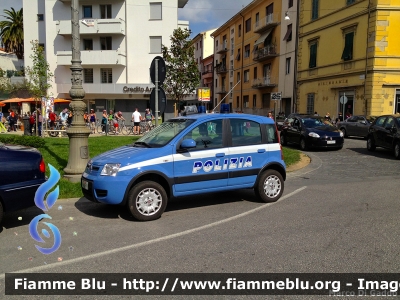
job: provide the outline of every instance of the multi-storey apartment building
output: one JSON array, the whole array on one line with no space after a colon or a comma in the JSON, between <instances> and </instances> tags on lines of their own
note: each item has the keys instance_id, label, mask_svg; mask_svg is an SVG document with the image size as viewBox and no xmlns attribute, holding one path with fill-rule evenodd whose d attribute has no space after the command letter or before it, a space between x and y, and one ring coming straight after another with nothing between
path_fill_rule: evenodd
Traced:
<instances>
[{"instance_id":1,"label":"multi-storey apartment building","mask_svg":"<svg viewBox=\"0 0 400 300\"><path fill-rule=\"evenodd\" d=\"M195 59L198 66L200 75L200 79L199 88L204 87L210 88L210 99L214 98L213 97L213 87L212 83L213 77L213 63L214 53L213 55L214 47L214 41L210 34L217 29L213 29L211 30L205 31L198 34L192 39L192 43L195 50ZM207 110L212 109L211 101L208 102L198 103L205 106ZM196 99L198 99L198 95L196 93Z\"/></svg>"},{"instance_id":2,"label":"multi-storey apartment building","mask_svg":"<svg viewBox=\"0 0 400 300\"><path fill-rule=\"evenodd\" d=\"M347 0L333 1L311 0L301 0L300 8L299 29L298 91L297 111L312 113L316 111L322 114L328 112L332 115L336 115L344 109L346 114L354 114L377 115L400 112L400 45L397 33L400 27L400 0Z\"/></svg>"},{"instance_id":3,"label":"multi-storey apartment building","mask_svg":"<svg viewBox=\"0 0 400 300\"><path fill-rule=\"evenodd\" d=\"M292 37L295 35L296 9L292 1L254 0L235 15L212 34L214 38L215 69L214 90L214 105L218 104L223 98L225 103L229 103L233 111L241 111L247 113L265 115L270 111L290 113L293 96L294 77L295 45L296 39ZM271 93L279 93L283 94L283 101L271 100ZM289 20L285 20L286 13L290 16Z\"/></svg>"},{"instance_id":4,"label":"multi-storey apartment building","mask_svg":"<svg viewBox=\"0 0 400 300\"><path fill-rule=\"evenodd\" d=\"M81 56L83 71L83 87L86 93L85 99L88 103L88 107L93 108L100 114L105 108L122 111L129 115L137 106L142 113L148 104L151 91L154 86L151 82L149 71L150 65L154 57L161 54L161 45L170 46L170 36L177 27L188 28L189 23L185 21L178 21L178 8L183 8L189 0L161 0L156 2L143 0L125 0L103 1L86 0L80 2L79 8L80 42ZM72 55L71 46L71 0L23 0L24 18L25 52L25 66L33 65L30 57L32 53L30 41L37 40L44 46L47 61L55 77L50 92L53 96L61 98L69 98L69 91L71 87L71 73L70 69ZM172 102L167 110L173 113Z\"/></svg>"}]
</instances>

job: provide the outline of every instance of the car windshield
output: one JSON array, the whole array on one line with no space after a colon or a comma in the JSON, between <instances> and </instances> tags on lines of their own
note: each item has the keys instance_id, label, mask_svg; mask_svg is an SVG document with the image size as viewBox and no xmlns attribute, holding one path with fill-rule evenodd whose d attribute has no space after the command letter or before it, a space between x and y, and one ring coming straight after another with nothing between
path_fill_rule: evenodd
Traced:
<instances>
[{"instance_id":1,"label":"car windshield","mask_svg":"<svg viewBox=\"0 0 400 300\"><path fill-rule=\"evenodd\" d=\"M377 117L375 116L370 116L366 118L368 122L372 123Z\"/></svg>"},{"instance_id":2,"label":"car windshield","mask_svg":"<svg viewBox=\"0 0 400 300\"><path fill-rule=\"evenodd\" d=\"M397 124L400 126L400 117L396 117Z\"/></svg>"},{"instance_id":3,"label":"car windshield","mask_svg":"<svg viewBox=\"0 0 400 300\"><path fill-rule=\"evenodd\" d=\"M133 145L135 147L162 147L171 141L174 137L191 124L196 121L192 119L172 119L163 123L159 126L152 130L136 141Z\"/></svg>"},{"instance_id":4,"label":"car windshield","mask_svg":"<svg viewBox=\"0 0 400 300\"><path fill-rule=\"evenodd\" d=\"M323 118L305 118L301 120L303 121L302 122L306 128L313 128L323 126L335 126L327 120L326 120Z\"/></svg>"}]
</instances>

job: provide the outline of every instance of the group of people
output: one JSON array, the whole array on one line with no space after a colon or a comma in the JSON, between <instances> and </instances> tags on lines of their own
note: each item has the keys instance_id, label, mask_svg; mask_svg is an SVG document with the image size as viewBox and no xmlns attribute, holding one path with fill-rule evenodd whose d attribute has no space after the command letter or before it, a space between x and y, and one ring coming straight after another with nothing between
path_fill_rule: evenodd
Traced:
<instances>
[{"instance_id":1,"label":"group of people","mask_svg":"<svg viewBox=\"0 0 400 300\"><path fill-rule=\"evenodd\" d=\"M343 121L343 113L341 112L339 112L337 117L335 118L334 122L337 123L341 121ZM329 112L328 111L324 117L324 119L327 121L332 122L332 119ZM345 115L345 120L351 117L352 117L352 115L348 110ZM319 115L315 110L314 116L319 116Z\"/></svg>"}]
</instances>

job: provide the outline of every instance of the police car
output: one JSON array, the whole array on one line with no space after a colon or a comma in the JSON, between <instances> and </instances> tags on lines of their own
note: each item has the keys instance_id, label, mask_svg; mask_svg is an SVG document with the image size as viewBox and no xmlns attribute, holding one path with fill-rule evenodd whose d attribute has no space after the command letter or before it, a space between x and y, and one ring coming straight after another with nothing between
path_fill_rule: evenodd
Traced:
<instances>
[{"instance_id":1,"label":"police car","mask_svg":"<svg viewBox=\"0 0 400 300\"><path fill-rule=\"evenodd\" d=\"M112 150L95 157L89 161L81 179L82 190L85 197L92 201L101 203L127 206L134 218L138 220L147 221L159 218L164 211L170 198L197 194L252 188L260 199L266 202L277 201L283 193L286 176L286 168L275 124L272 119L263 116L229 113L229 106L222 105L221 113L215 114L199 113L196 107L186 107L182 116L168 120L136 141L135 143Z\"/></svg>"}]
</instances>

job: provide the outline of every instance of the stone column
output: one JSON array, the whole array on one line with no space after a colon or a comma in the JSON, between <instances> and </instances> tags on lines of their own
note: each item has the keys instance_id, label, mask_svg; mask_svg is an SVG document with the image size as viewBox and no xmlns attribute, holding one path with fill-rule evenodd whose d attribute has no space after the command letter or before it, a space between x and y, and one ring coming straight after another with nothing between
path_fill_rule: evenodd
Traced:
<instances>
[{"instance_id":1,"label":"stone column","mask_svg":"<svg viewBox=\"0 0 400 300\"><path fill-rule=\"evenodd\" d=\"M71 14L72 36L72 58L71 63L72 79L71 77L72 86L69 92L72 100L70 106L73 114L72 125L67 130L67 134L69 138L69 153L68 164L64 170L65 174L64 177L68 178L71 182L79 182L82 174L84 171L89 158L88 137L90 134L90 129L85 125L83 117L86 106L83 101L85 94L85 92L82 86L82 68L80 56L80 44L79 21L79 0L71 0Z\"/></svg>"}]
</instances>

